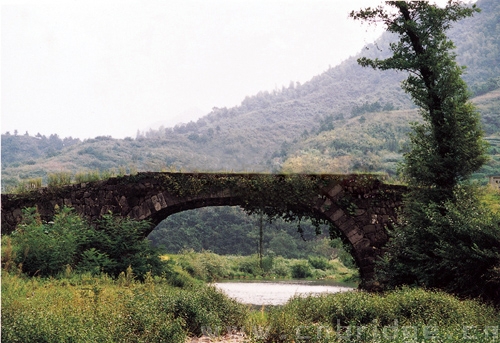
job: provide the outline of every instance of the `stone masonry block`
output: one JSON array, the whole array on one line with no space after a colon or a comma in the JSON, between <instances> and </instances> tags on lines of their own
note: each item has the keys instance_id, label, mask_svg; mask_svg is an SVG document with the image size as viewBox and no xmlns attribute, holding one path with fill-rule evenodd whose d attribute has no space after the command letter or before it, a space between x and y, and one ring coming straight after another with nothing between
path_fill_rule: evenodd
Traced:
<instances>
[{"instance_id":1,"label":"stone masonry block","mask_svg":"<svg viewBox=\"0 0 500 343\"><path fill-rule=\"evenodd\" d=\"M371 233L376 231L377 229L376 225L372 224L368 224L370 225L366 225L363 227L363 231L366 233Z\"/></svg>"},{"instance_id":2,"label":"stone masonry block","mask_svg":"<svg viewBox=\"0 0 500 343\"><path fill-rule=\"evenodd\" d=\"M332 216L330 218L335 222L337 221L345 214L343 210L339 209L338 210L334 212Z\"/></svg>"},{"instance_id":3,"label":"stone masonry block","mask_svg":"<svg viewBox=\"0 0 500 343\"><path fill-rule=\"evenodd\" d=\"M336 184L328 193L328 195L332 198L333 198L341 193L343 190L342 186L340 184Z\"/></svg>"},{"instance_id":4,"label":"stone masonry block","mask_svg":"<svg viewBox=\"0 0 500 343\"><path fill-rule=\"evenodd\" d=\"M167 206L167 204L165 199L163 195L163 193L159 193L157 196L159 202L162 208L168 207Z\"/></svg>"},{"instance_id":5,"label":"stone masonry block","mask_svg":"<svg viewBox=\"0 0 500 343\"><path fill-rule=\"evenodd\" d=\"M339 225L339 229L343 232L347 232L351 230L355 225L355 221L351 218L350 218L343 223Z\"/></svg>"},{"instance_id":6,"label":"stone masonry block","mask_svg":"<svg viewBox=\"0 0 500 343\"><path fill-rule=\"evenodd\" d=\"M356 246L358 242L364 239L364 235L358 230L352 230L347 236L347 237L353 246Z\"/></svg>"},{"instance_id":7,"label":"stone masonry block","mask_svg":"<svg viewBox=\"0 0 500 343\"><path fill-rule=\"evenodd\" d=\"M162 209L162 207L159 200L158 201L158 197L155 195L154 194L151 198L151 201L156 212L157 211L158 211Z\"/></svg>"}]
</instances>

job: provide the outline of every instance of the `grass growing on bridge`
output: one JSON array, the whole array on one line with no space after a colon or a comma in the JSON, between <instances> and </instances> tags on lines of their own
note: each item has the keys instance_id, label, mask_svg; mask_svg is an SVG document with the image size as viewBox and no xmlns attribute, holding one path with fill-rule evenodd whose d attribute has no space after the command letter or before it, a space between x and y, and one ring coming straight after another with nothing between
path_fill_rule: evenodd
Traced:
<instances>
[{"instance_id":1,"label":"grass growing on bridge","mask_svg":"<svg viewBox=\"0 0 500 343\"><path fill-rule=\"evenodd\" d=\"M16 185L6 188L4 193L19 194L24 194L37 189L44 187L56 188L66 186L73 184L92 182L103 180L106 180L112 177L121 177L127 175L137 175L137 170L133 167L128 168L122 167L117 169L97 170L84 170L74 173L67 171L63 171L52 173L48 173L45 178L45 183L42 177L19 180Z\"/></svg>"}]
</instances>

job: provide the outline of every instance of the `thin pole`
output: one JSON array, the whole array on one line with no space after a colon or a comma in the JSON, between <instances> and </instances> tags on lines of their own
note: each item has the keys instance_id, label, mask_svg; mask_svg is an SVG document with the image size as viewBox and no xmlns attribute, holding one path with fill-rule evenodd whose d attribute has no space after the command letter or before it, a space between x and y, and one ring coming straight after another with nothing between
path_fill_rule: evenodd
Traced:
<instances>
[{"instance_id":1,"label":"thin pole","mask_svg":"<svg viewBox=\"0 0 500 343\"><path fill-rule=\"evenodd\" d=\"M262 263L263 251L263 215L261 212L259 220L259 263L261 270L263 267Z\"/></svg>"}]
</instances>

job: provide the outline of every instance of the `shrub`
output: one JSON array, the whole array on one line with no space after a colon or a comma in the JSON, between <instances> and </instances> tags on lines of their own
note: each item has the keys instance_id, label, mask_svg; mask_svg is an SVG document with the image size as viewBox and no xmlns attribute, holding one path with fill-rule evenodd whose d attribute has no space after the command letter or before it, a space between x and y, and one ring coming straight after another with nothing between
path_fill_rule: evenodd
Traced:
<instances>
[{"instance_id":1,"label":"shrub","mask_svg":"<svg viewBox=\"0 0 500 343\"><path fill-rule=\"evenodd\" d=\"M81 256L81 259L78 265L78 270L81 272L89 272L94 275L98 275L103 271L109 269L116 264L112 261L106 253L102 253L94 248L89 249L84 251Z\"/></svg>"},{"instance_id":2,"label":"shrub","mask_svg":"<svg viewBox=\"0 0 500 343\"><path fill-rule=\"evenodd\" d=\"M267 273L268 273L273 269L274 261L275 258L274 255L267 255L269 256L264 256L262 259L262 272Z\"/></svg>"},{"instance_id":3,"label":"shrub","mask_svg":"<svg viewBox=\"0 0 500 343\"><path fill-rule=\"evenodd\" d=\"M22 180L18 182L16 181L14 187L6 187L8 188L8 192L17 193L23 193L28 192L32 190L37 189L42 187L42 179L41 177L39 178L31 178L26 180Z\"/></svg>"},{"instance_id":4,"label":"shrub","mask_svg":"<svg viewBox=\"0 0 500 343\"><path fill-rule=\"evenodd\" d=\"M185 250L179 259L179 265L193 277L202 280L210 282L223 278L229 274L229 267L226 259L223 257L209 251L204 251L200 253L196 253L192 250Z\"/></svg>"},{"instance_id":5,"label":"shrub","mask_svg":"<svg viewBox=\"0 0 500 343\"><path fill-rule=\"evenodd\" d=\"M82 172L77 172L75 175L75 182L78 183L91 182L100 180L101 178L99 171L100 170L90 170L92 171Z\"/></svg>"},{"instance_id":6,"label":"shrub","mask_svg":"<svg viewBox=\"0 0 500 343\"><path fill-rule=\"evenodd\" d=\"M206 286L195 292L181 292L180 296L176 297L173 307L174 315L179 316L185 321L188 332L195 335L201 335L203 328L216 328L237 327L243 323L247 313L246 307L234 300L228 298L221 292L212 287Z\"/></svg>"},{"instance_id":7,"label":"shrub","mask_svg":"<svg viewBox=\"0 0 500 343\"><path fill-rule=\"evenodd\" d=\"M357 266L351 253L350 252L351 246L346 243L345 243L339 238L335 238L331 240L330 244L332 248L336 249L338 258L341 263L348 268L352 269L356 269L358 267Z\"/></svg>"},{"instance_id":8,"label":"shrub","mask_svg":"<svg viewBox=\"0 0 500 343\"><path fill-rule=\"evenodd\" d=\"M239 263L238 266L239 271L240 271L247 274L254 275L260 275L261 271L259 264L259 261L256 255L251 255L253 256L247 256L242 258Z\"/></svg>"},{"instance_id":9,"label":"shrub","mask_svg":"<svg viewBox=\"0 0 500 343\"><path fill-rule=\"evenodd\" d=\"M322 257L309 256L308 258L308 262L313 268L323 270L323 271L327 270L330 266L329 262L326 258Z\"/></svg>"},{"instance_id":10,"label":"shrub","mask_svg":"<svg viewBox=\"0 0 500 343\"><path fill-rule=\"evenodd\" d=\"M104 215L98 230L90 226L70 208L64 206L61 210L57 208L53 222L43 223L35 208L30 208L23 210L23 220L11 236L13 248L13 260L16 265L22 265L25 273L29 275L54 276L63 271L67 265L81 272L89 272L95 275L103 272L116 277L130 266L138 278L143 279L148 271L160 276L164 269L164 265L160 259L158 250L151 247L143 235L144 230L149 227L150 223L117 218L110 215Z\"/></svg>"},{"instance_id":11,"label":"shrub","mask_svg":"<svg viewBox=\"0 0 500 343\"><path fill-rule=\"evenodd\" d=\"M478 200L477 190L473 187L460 186L455 189L454 194L455 200L442 204L430 203L426 205L418 203L418 199L414 199L410 208L404 210L412 212L412 219L392 233L392 238L387 247L387 251L378 267L378 276L381 283L391 288L406 284L416 284L431 288L438 288L460 296L473 298L480 297L500 304L500 216L494 214Z\"/></svg>"},{"instance_id":12,"label":"shrub","mask_svg":"<svg viewBox=\"0 0 500 343\"><path fill-rule=\"evenodd\" d=\"M56 274L63 271L66 265L75 266L78 258L78 254L82 243L85 243L88 237L88 229L85 223L80 217L73 213L71 209L65 207L56 211L53 222L47 223L42 223L39 215L34 208L30 208L23 210L23 221L12 235L12 239L16 254L15 261L17 265L22 264L24 272L31 276L34 275L47 276Z\"/></svg>"},{"instance_id":13,"label":"shrub","mask_svg":"<svg viewBox=\"0 0 500 343\"><path fill-rule=\"evenodd\" d=\"M202 266L206 273L205 280L211 282L222 278L228 274L228 267L226 261L223 257L209 251L203 251L199 256Z\"/></svg>"},{"instance_id":14,"label":"shrub","mask_svg":"<svg viewBox=\"0 0 500 343\"><path fill-rule=\"evenodd\" d=\"M272 268L272 273L279 277L285 278L289 276L290 274L290 268L287 262L283 257L279 256L274 259L273 270Z\"/></svg>"},{"instance_id":15,"label":"shrub","mask_svg":"<svg viewBox=\"0 0 500 343\"><path fill-rule=\"evenodd\" d=\"M152 247L143 235L151 224L146 221L137 221L126 218L115 217L109 214L103 216L99 224L98 230L94 230L85 250L95 248L94 256L97 251L102 254L106 254L109 259L101 256L102 265L100 265L102 271L116 277L130 266L133 270L135 275L142 280L148 271L155 275L161 275L164 265L159 256L159 250Z\"/></svg>"},{"instance_id":16,"label":"shrub","mask_svg":"<svg viewBox=\"0 0 500 343\"><path fill-rule=\"evenodd\" d=\"M449 294L405 287L385 294L377 294L355 291L317 296L297 297L291 299L283 307L271 309L268 317L267 334L260 338L259 342L297 342L309 335L307 342L344 342L367 343L373 342L398 343L430 340L425 333L426 328L437 328L433 341L446 342L495 342L497 325L500 320L499 313L493 308L475 301L463 301ZM257 339L256 333L248 332L251 337ZM471 328L466 335L467 328Z\"/></svg>"},{"instance_id":17,"label":"shrub","mask_svg":"<svg viewBox=\"0 0 500 343\"><path fill-rule=\"evenodd\" d=\"M304 262L295 262L291 267L291 274L292 278L300 279L310 277L312 276L312 273L308 263Z\"/></svg>"}]
</instances>

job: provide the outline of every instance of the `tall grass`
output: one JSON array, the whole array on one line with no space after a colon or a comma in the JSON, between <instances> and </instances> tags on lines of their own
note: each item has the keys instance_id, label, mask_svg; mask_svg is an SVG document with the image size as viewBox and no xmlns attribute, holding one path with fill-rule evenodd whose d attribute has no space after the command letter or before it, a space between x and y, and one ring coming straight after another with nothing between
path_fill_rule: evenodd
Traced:
<instances>
[{"instance_id":1,"label":"tall grass","mask_svg":"<svg viewBox=\"0 0 500 343\"><path fill-rule=\"evenodd\" d=\"M172 287L162 278L148 278L142 283L134 281L124 284L105 276L94 277L88 274L80 275L68 275L64 278L55 279L26 278L4 272L2 276L2 342L173 342L177 343L184 342L188 336L201 335L203 327L213 327L242 326L247 314L247 308L228 298L214 288L206 286L184 289Z\"/></svg>"},{"instance_id":2,"label":"tall grass","mask_svg":"<svg viewBox=\"0 0 500 343\"><path fill-rule=\"evenodd\" d=\"M73 175L69 172L59 172L55 173L52 173L47 175L47 186L50 187L58 187L71 184L72 176Z\"/></svg>"},{"instance_id":3,"label":"tall grass","mask_svg":"<svg viewBox=\"0 0 500 343\"><path fill-rule=\"evenodd\" d=\"M239 328L246 333L248 341L256 343L287 342L353 342L357 343L460 342L498 342L500 315L495 309L475 301L462 301L446 293L407 288L382 294L373 294L357 291L325 295L292 298L285 306L253 311L222 294L214 288L193 282L184 284L184 288L172 287L170 278L147 275L143 282L135 281L132 270L128 270L115 280L105 275L76 274L69 268L58 277L46 279L35 277L30 278L4 270L2 276L2 342L185 342L187 338L207 333L222 334L229 328ZM4 254L9 254L8 241L4 246Z\"/></svg>"},{"instance_id":4,"label":"tall grass","mask_svg":"<svg viewBox=\"0 0 500 343\"><path fill-rule=\"evenodd\" d=\"M294 297L284 307L271 310L267 318L265 335L256 335L254 329L247 332L256 342L296 342L302 340L310 342L344 342L367 343L394 342L398 343L415 342L498 342L499 336L500 314L493 308L475 301L462 301L446 293L406 288L384 294L373 294L362 292L348 292L329 295L302 297Z\"/></svg>"},{"instance_id":5,"label":"tall grass","mask_svg":"<svg viewBox=\"0 0 500 343\"><path fill-rule=\"evenodd\" d=\"M74 175L74 179L75 183L81 183L97 181L103 179L99 170L91 170L83 172L78 172ZM109 175L113 174L109 171Z\"/></svg>"},{"instance_id":6,"label":"tall grass","mask_svg":"<svg viewBox=\"0 0 500 343\"><path fill-rule=\"evenodd\" d=\"M42 187L42 178L32 178L28 179L25 179L18 182L14 186L6 187L5 190L8 193L23 194Z\"/></svg>"},{"instance_id":7,"label":"tall grass","mask_svg":"<svg viewBox=\"0 0 500 343\"><path fill-rule=\"evenodd\" d=\"M485 191L481 200L485 203L491 208L494 213L500 213L500 189L494 187L490 185L486 187L485 186Z\"/></svg>"},{"instance_id":8,"label":"tall grass","mask_svg":"<svg viewBox=\"0 0 500 343\"><path fill-rule=\"evenodd\" d=\"M45 185L49 187L59 187L69 185L75 183L83 183L104 180L117 176L122 176L127 175L127 167L119 167L117 171L115 168L104 170L93 170L79 171L74 174L72 172L64 171L47 174ZM22 194L44 186L43 178L39 177L40 178L24 179L19 180L16 185L5 189L6 193ZM130 175L134 175L137 174L137 168L132 165L128 170Z\"/></svg>"},{"instance_id":9,"label":"tall grass","mask_svg":"<svg viewBox=\"0 0 500 343\"><path fill-rule=\"evenodd\" d=\"M218 255L209 251L203 251L199 253L189 250L185 250L181 254L175 255L165 255L173 260L185 271L195 278L201 280L209 282L225 279L302 279L306 278L313 279L327 279L339 282L355 282L358 276L357 271L346 267L337 259L329 261L325 258L311 257L307 259L286 259L280 256L265 256L262 261L262 266L257 255L243 256L226 255L224 256Z\"/></svg>"}]
</instances>

